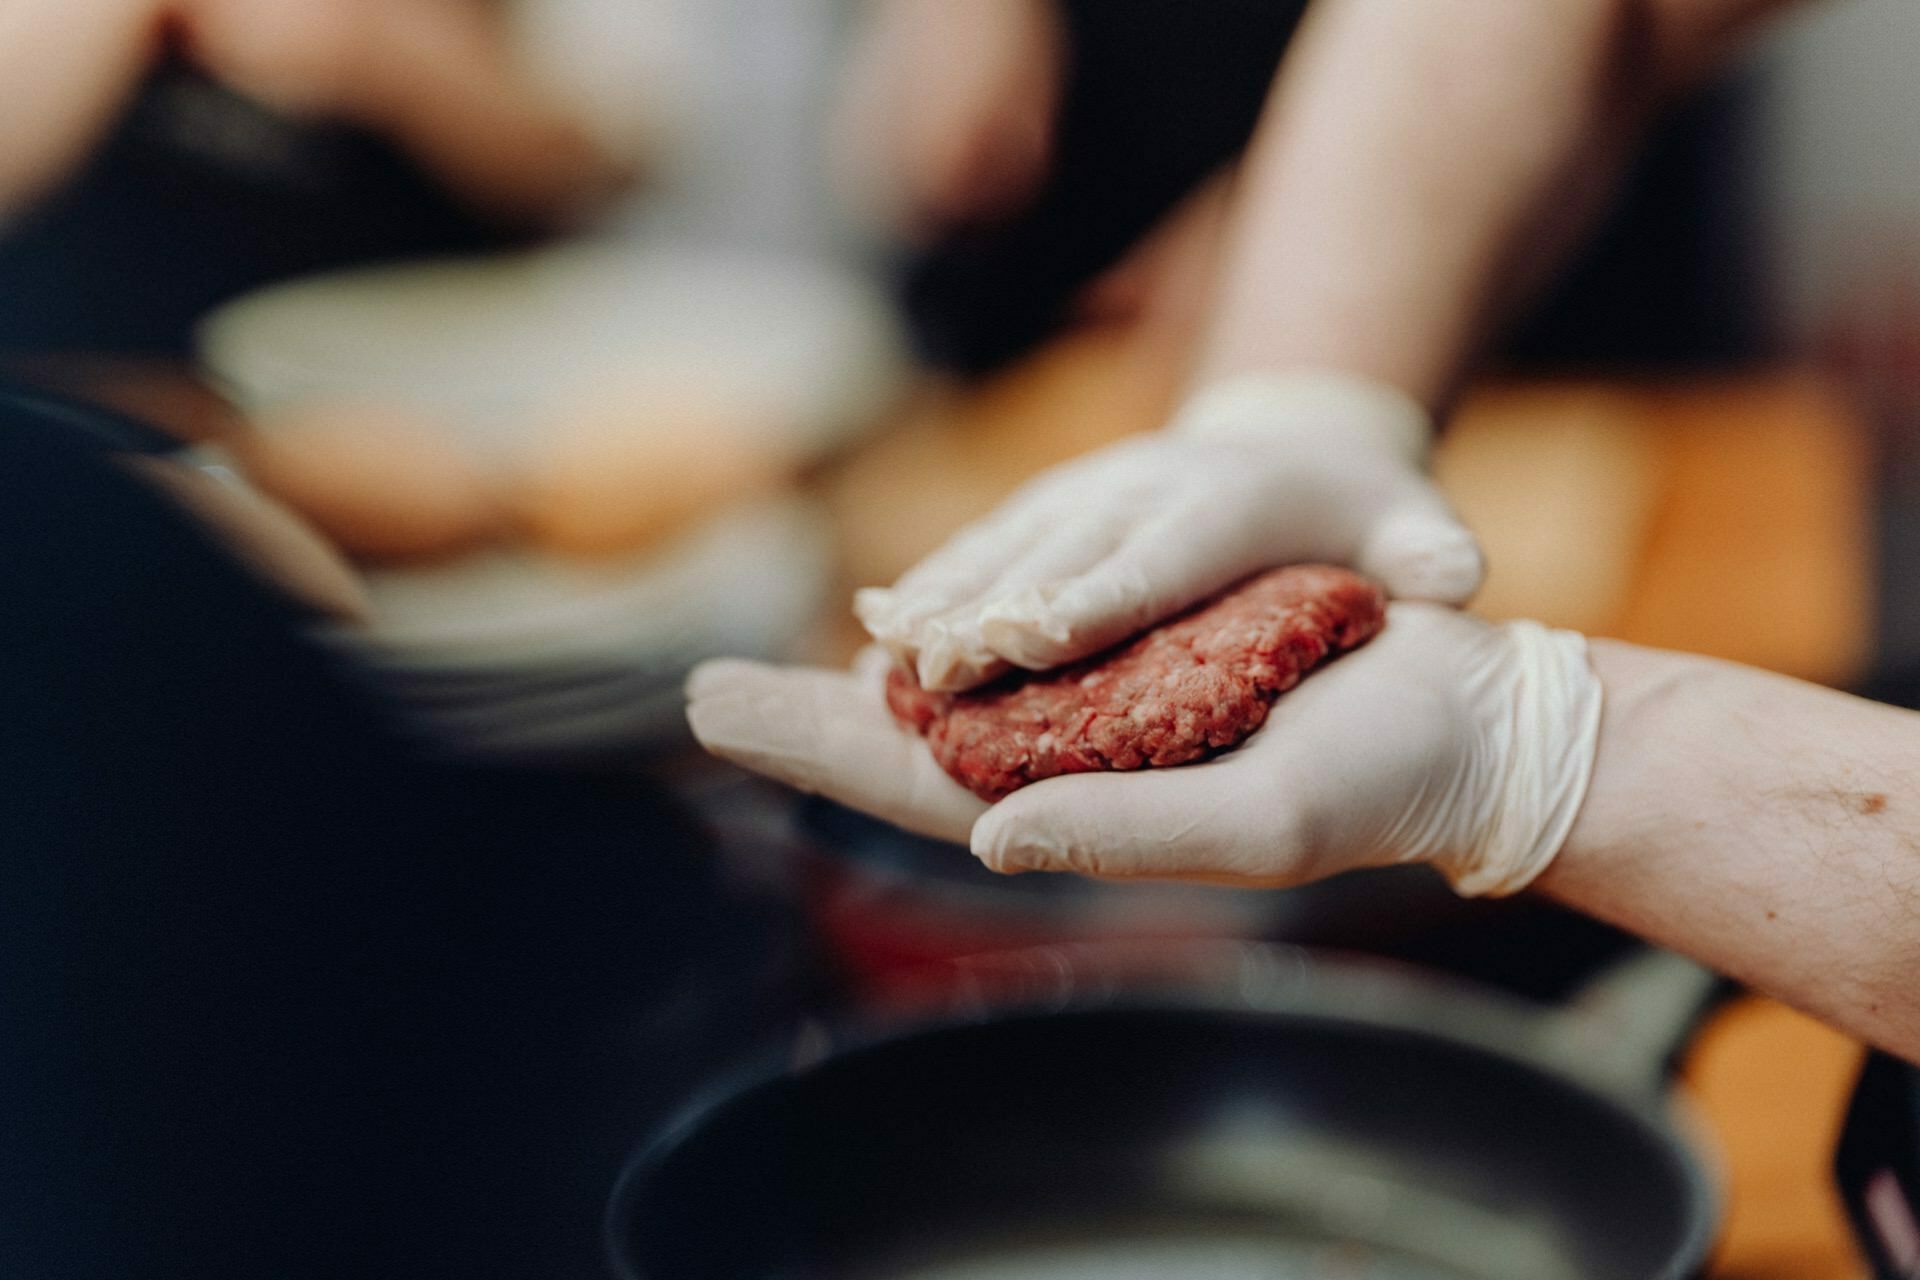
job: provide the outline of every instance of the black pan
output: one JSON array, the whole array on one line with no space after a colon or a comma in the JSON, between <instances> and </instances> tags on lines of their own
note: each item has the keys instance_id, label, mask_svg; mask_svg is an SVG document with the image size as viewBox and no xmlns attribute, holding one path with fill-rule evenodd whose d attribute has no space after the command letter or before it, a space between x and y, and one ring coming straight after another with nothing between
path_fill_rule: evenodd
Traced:
<instances>
[{"instance_id":1,"label":"black pan","mask_svg":"<svg viewBox=\"0 0 1920 1280\"><path fill-rule=\"evenodd\" d=\"M1643 953L1605 974L1573 1008L1548 1012L1460 984L1284 948L1238 945L1192 950L1175 982L1125 973L1128 951L1056 947L974 967L970 1012L883 1034L844 1034L817 1046L807 1062L756 1074L693 1106L636 1156L616 1192L608 1224L618 1274L648 1280L986 1280L1064 1277L1307 1280L1675 1280L1696 1274L1713 1240L1719 1211L1714 1182L1665 1093L1666 1066L1713 986L1710 975L1666 953Z\"/></svg>"}]
</instances>

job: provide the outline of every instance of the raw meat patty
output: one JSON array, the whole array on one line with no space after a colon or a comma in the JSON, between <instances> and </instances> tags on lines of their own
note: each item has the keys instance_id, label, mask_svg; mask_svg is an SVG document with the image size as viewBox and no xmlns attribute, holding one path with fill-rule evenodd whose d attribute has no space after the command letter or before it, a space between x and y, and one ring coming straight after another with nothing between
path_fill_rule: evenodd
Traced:
<instances>
[{"instance_id":1,"label":"raw meat patty","mask_svg":"<svg viewBox=\"0 0 1920 1280\"><path fill-rule=\"evenodd\" d=\"M1239 744L1264 722L1273 700L1329 656L1367 642L1384 624L1385 600L1377 585L1345 569L1303 564L1261 574L1114 649L1075 664L1042 673L1016 673L972 691L950 695L922 690L910 672L895 668L887 677L886 696L894 716L924 735L942 768L974 793L992 802L1041 779L1068 773L1178 765L1207 757Z\"/></svg>"}]
</instances>

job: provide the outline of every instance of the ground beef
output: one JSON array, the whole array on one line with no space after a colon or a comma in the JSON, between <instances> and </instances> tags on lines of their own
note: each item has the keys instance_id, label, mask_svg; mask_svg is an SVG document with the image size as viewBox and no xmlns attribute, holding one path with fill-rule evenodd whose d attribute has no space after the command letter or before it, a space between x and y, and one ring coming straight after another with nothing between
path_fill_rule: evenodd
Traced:
<instances>
[{"instance_id":1,"label":"ground beef","mask_svg":"<svg viewBox=\"0 0 1920 1280\"><path fill-rule=\"evenodd\" d=\"M942 694L921 689L910 672L898 669L889 674L885 693L893 715L925 736L940 766L969 789L991 802L1036 781L1066 773L1168 766L1200 760L1237 745L1264 722L1273 700L1324 659L1367 642L1384 624L1385 601L1377 585L1342 568L1303 564L1261 574L1116 648L1078 663L1043 673L1017 673L963 694Z\"/></svg>"}]
</instances>

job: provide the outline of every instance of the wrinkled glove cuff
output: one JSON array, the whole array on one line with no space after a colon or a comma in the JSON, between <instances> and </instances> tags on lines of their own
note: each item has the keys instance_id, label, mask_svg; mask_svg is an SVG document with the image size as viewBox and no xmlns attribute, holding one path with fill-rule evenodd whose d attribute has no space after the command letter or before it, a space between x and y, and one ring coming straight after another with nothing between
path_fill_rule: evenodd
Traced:
<instances>
[{"instance_id":1,"label":"wrinkled glove cuff","mask_svg":"<svg viewBox=\"0 0 1920 1280\"><path fill-rule=\"evenodd\" d=\"M1564 843L1585 797L1597 752L1603 697L1601 684L1589 665L1585 637L1570 631L1549 629L1535 622L1517 621L1504 626L1513 649L1510 716L1495 739L1504 757L1503 786L1493 795L1479 846L1440 868L1461 896L1506 896L1526 888L1551 862Z\"/></svg>"},{"instance_id":2,"label":"wrinkled glove cuff","mask_svg":"<svg viewBox=\"0 0 1920 1280\"><path fill-rule=\"evenodd\" d=\"M1401 459L1423 469L1433 436L1432 417L1412 396L1383 383L1333 371L1301 371L1240 375L1211 384L1187 400L1168 425L1170 433L1213 439L1361 444Z\"/></svg>"}]
</instances>

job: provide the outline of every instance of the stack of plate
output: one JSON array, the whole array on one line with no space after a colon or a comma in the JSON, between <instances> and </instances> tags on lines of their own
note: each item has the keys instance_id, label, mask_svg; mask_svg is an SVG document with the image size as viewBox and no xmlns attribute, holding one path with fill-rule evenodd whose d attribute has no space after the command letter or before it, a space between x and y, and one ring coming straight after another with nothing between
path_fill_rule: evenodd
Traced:
<instances>
[{"instance_id":1,"label":"stack of plate","mask_svg":"<svg viewBox=\"0 0 1920 1280\"><path fill-rule=\"evenodd\" d=\"M715 387L767 436L767 446L796 463L833 449L871 422L898 387L906 366L894 314L874 284L835 264L795 257L611 244L585 244L500 258L367 269L295 283L243 299L215 314L201 332L203 363L236 401L270 428L276 411L327 400L425 410L491 458L540 447L531 434L598 387ZM694 661L717 654L781 657L818 617L831 581L831 547L823 521L808 503L789 497L728 505L666 544L614 560L576 561L522 549L493 549L438 563L369 570L372 622L328 627L326 641L352 655L429 741L461 754L518 757L564 756L631 747L681 732L680 683Z\"/></svg>"},{"instance_id":2,"label":"stack of plate","mask_svg":"<svg viewBox=\"0 0 1920 1280\"><path fill-rule=\"evenodd\" d=\"M585 241L519 254L419 262L330 274L263 290L215 311L198 333L202 361L244 411L259 414L321 400L373 401L425 410L488 447L518 448L544 418L600 388L662 384L678 390L714 389L741 407L757 408L771 441L795 456L832 449L866 426L900 385L906 366L902 330L886 294L870 278L840 263L802 255L615 241Z\"/></svg>"},{"instance_id":3,"label":"stack of plate","mask_svg":"<svg viewBox=\"0 0 1920 1280\"><path fill-rule=\"evenodd\" d=\"M782 657L816 617L831 577L830 543L824 522L810 504L797 500L749 507L718 517L675 545L638 563L581 566L512 551L475 555L443 568L376 571L367 576L375 617L369 625L326 627L321 638L354 660L428 745L459 755L532 760L597 756L683 737L681 684L694 662L716 654Z\"/></svg>"}]
</instances>

